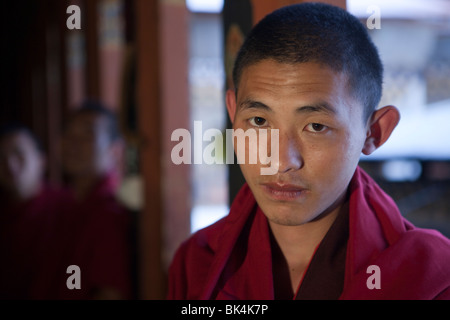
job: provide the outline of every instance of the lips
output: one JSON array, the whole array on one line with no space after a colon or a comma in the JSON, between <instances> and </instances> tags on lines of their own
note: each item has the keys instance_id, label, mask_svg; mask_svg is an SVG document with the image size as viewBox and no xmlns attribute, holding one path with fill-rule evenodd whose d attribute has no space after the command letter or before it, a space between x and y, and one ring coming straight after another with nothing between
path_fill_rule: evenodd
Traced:
<instances>
[{"instance_id":1,"label":"lips","mask_svg":"<svg viewBox=\"0 0 450 320\"><path fill-rule=\"evenodd\" d=\"M292 201L296 200L305 195L306 189L302 187L297 185L277 183L262 183L262 188L268 197L278 201Z\"/></svg>"}]
</instances>

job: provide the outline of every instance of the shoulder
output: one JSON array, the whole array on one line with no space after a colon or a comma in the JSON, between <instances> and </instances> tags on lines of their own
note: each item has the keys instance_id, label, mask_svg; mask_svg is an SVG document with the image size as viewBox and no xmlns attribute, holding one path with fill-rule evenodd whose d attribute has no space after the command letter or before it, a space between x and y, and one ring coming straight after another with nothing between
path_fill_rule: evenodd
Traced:
<instances>
[{"instance_id":1,"label":"shoulder","mask_svg":"<svg viewBox=\"0 0 450 320\"><path fill-rule=\"evenodd\" d=\"M450 239L449 239L436 230L418 228L414 227L404 233L402 237L399 240L398 244L411 249L411 254L424 261L430 260L434 264L440 261L450 264ZM449 271L448 269L450 276L450 268Z\"/></svg>"},{"instance_id":2,"label":"shoulder","mask_svg":"<svg viewBox=\"0 0 450 320\"><path fill-rule=\"evenodd\" d=\"M222 232L226 217L211 225L198 231L181 244L176 252L169 268L169 276L168 299L198 299L201 295L202 290L207 281L207 277L216 254L220 236Z\"/></svg>"},{"instance_id":3,"label":"shoulder","mask_svg":"<svg viewBox=\"0 0 450 320\"><path fill-rule=\"evenodd\" d=\"M197 231L181 244L176 253L174 258L174 262L180 259L193 259L201 257L213 256L217 249L219 243L219 239L223 229L226 222L227 217L222 218L222 219L207 227Z\"/></svg>"},{"instance_id":4,"label":"shoulder","mask_svg":"<svg viewBox=\"0 0 450 320\"><path fill-rule=\"evenodd\" d=\"M450 263L450 240L435 230L417 228L413 228L403 233L396 243L386 249L384 255L381 255L380 264L381 272L386 271L385 276L386 282L391 282L393 292L397 291L399 293L404 291L401 296L407 296L412 295L412 298L423 299L435 299L444 292L448 295L450 292Z\"/></svg>"},{"instance_id":5,"label":"shoulder","mask_svg":"<svg viewBox=\"0 0 450 320\"><path fill-rule=\"evenodd\" d=\"M213 282L220 273L223 266L226 262L249 217L253 213L256 202L248 186L245 184L235 198L231 207L228 215L215 223L207 227L196 232L180 245L175 254L169 269L169 299L197 299L202 297L203 289Z\"/></svg>"},{"instance_id":6,"label":"shoulder","mask_svg":"<svg viewBox=\"0 0 450 320\"><path fill-rule=\"evenodd\" d=\"M179 255L184 254L193 254L203 252L213 253L227 244L232 244L233 240L239 235L244 225L251 213L256 203L256 202L250 189L247 184L244 184L235 198L233 202L228 215L211 225L196 232L181 245L178 251ZM226 233L226 237L221 236Z\"/></svg>"},{"instance_id":7,"label":"shoulder","mask_svg":"<svg viewBox=\"0 0 450 320\"><path fill-rule=\"evenodd\" d=\"M354 275L348 277L343 299L372 299L395 300L402 299L425 300L450 298L450 244L450 240L434 230L422 229L413 227L400 235L396 241L379 252L374 251L361 269ZM368 286L369 281L376 281L379 285L378 290L373 290ZM377 266L376 271L369 271L369 267Z\"/></svg>"}]
</instances>

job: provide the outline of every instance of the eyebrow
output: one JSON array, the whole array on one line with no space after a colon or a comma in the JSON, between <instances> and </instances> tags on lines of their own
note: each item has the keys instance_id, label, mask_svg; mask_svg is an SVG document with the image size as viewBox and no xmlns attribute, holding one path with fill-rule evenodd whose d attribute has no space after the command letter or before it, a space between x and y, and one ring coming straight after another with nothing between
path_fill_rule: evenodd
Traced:
<instances>
[{"instance_id":1,"label":"eyebrow","mask_svg":"<svg viewBox=\"0 0 450 320\"><path fill-rule=\"evenodd\" d=\"M326 102L320 102L315 104L302 106L296 109L297 114L298 113L305 113L320 112L330 114L337 114L336 110L333 106Z\"/></svg>"},{"instance_id":2,"label":"eyebrow","mask_svg":"<svg viewBox=\"0 0 450 320\"><path fill-rule=\"evenodd\" d=\"M270 107L265 104L261 102L250 99L246 99L240 103L238 107L238 109L258 109L271 112L273 111Z\"/></svg>"},{"instance_id":3,"label":"eyebrow","mask_svg":"<svg viewBox=\"0 0 450 320\"><path fill-rule=\"evenodd\" d=\"M299 114L312 113L316 112L330 114L336 114L337 112L333 106L326 102L322 101L311 105L306 105L296 108L295 112ZM271 108L265 104L261 102L250 99L246 99L240 103L238 109L258 109L270 112L274 112Z\"/></svg>"}]
</instances>

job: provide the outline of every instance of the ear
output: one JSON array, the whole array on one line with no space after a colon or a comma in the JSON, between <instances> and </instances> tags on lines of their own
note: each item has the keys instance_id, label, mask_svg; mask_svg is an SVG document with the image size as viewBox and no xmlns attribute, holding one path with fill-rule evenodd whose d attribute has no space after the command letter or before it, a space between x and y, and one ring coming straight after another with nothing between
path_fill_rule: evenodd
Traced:
<instances>
[{"instance_id":1,"label":"ear","mask_svg":"<svg viewBox=\"0 0 450 320\"><path fill-rule=\"evenodd\" d=\"M235 116L236 112L236 94L234 90L228 89L226 93L226 104L227 108L231 123L235 122L234 121Z\"/></svg>"},{"instance_id":2,"label":"ear","mask_svg":"<svg viewBox=\"0 0 450 320\"><path fill-rule=\"evenodd\" d=\"M386 142L397 125L400 119L400 114L397 108L393 106L387 106L375 111L372 116L368 125L367 135L362 151L365 155L369 155L377 149Z\"/></svg>"}]
</instances>

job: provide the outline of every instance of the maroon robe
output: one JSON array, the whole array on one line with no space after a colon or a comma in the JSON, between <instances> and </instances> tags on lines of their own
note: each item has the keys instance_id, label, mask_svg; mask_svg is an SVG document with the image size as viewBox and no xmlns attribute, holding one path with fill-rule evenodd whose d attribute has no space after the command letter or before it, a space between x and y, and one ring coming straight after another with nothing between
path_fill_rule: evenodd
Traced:
<instances>
[{"instance_id":1,"label":"maroon robe","mask_svg":"<svg viewBox=\"0 0 450 320\"><path fill-rule=\"evenodd\" d=\"M71 197L66 204L67 214L65 220L61 225L60 238L64 237L63 246L57 244L55 248L61 255L59 269L55 271L57 282L55 290L49 298L66 299L90 299L95 297L97 290L106 288L113 289L126 299L131 298L131 243L129 234L130 222L130 217L124 207L119 204L115 197L116 182L113 175L109 175L99 181L85 199L79 201ZM71 274L66 272L69 265L78 265L81 271L81 289L75 289L69 290L66 285L66 280Z\"/></svg>"},{"instance_id":2,"label":"maroon robe","mask_svg":"<svg viewBox=\"0 0 450 320\"><path fill-rule=\"evenodd\" d=\"M63 204L66 193L61 190L45 185L37 196L23 203L12 203L7 199L1 199L0 208L0 299L34 299L42 297L43 292L47 290L47 278L49 274L46 267L54 262L53 252L48 249L54 241L54 233L63 210Z\"/></svg>"},{"instance_id":3,"label":"maroon robe","mask_svg":"<svg viewBox=\"0 0 450 320\"><path fill-rule=\"evenodd\" d=\"M337 273L327 281L321 281L312 268L327 269L320 263L328 259L317 259L321 246L315 253L305 274L311 273L316 274L308 284L304 278L298 291L304 291L304 286L320 288L319 293L302 293L302 298L320 298L320 291L324 291L323 298L329 297L327 283L333 293L340 289L339 299L450 299L450 240L436 231L417 228L403 218L395 204L363 170L358 167L350 183L348 191L348 228L339 228L341 232L332 238L345 240L343 245L336 246L336 250L330 252L344 252L345 258L343 269L330 264L328 274ZM176 253L169 270L169 299L274 299L274 290L272 268L272 256L268 223L258 206L252 193L248 186L244 185L232 204L229 215L212 225L196 233L183 243ZM380 289L370 287L372 272L368 267L372 265L379 267ZM334 281L341 273L343 278L341 284L336 286ZM334 224L320 245L324 242L333 228Z\"/></svg>"}]
</instances>

